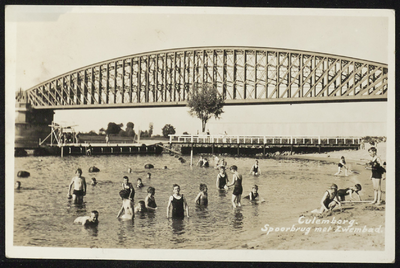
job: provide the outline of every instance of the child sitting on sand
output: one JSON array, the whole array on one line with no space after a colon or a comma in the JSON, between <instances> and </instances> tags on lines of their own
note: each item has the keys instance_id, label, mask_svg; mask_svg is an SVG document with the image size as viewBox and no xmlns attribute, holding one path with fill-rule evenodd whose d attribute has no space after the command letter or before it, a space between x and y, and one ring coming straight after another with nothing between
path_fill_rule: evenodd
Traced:
<instances>
[{"instance_id":1,"label":"child sitting on sand","mask_svg":"<svg viewBox=\"0 0 400 268\"><path fill-rule=\"evenodd\" d=\"M320 209L316 209L310 212L313 213L322 213L328 211L332 211L333 209L337 204L341 207L341 203L338 198L337 194L337 190L338 188L336 184L332 184L332 186L325 192L323 197L321 200L321 207Z\"/></svg>"},{"instance_id":2,"label":"child sitting on sand","mask_svg":"<svg viewBox=\"0 0 400 268\"><path fill-rule=\"evenodd\" d=\"M200 184L200 188L199 186L200 191L196 198L195 197L195 202L198 206L199 205L207 206L208 202L208 201L207 184Z\"/></svg>"},{"instance_id":3,"label":"child sitting on sand","mask_svg":"<svg viewBox=\"0 0 400 268\"><path fill-rule=\"evenodd\" d=\"M250 195L245 196L244 199L248 199L252 202L256 203L260 203L265 202L265 200L259 196L258 191L258 187L259 186L255 185L252 187L252 191L248 194Z\"/></svg>"},{"instance_id":4,"label":"child sitting on sand","mask_svg":"<svg viewBox=\"0 0 400 268\"><path fill-rule=\"evenodd\" d=\"M99 221L98 220L99 213L98 212L94 210L95 211L91 211L91 215L89 216L83 216L79 217L74 220L74 223L81 223L79 224L87 226L89 225L93 225L91 226L97 225Z\"/></svg>"},{"instance_id":5,"label":"child sitting on sand","mask_svg":"<svg viewBox=\"0 0 400 268\"><path fill-rule=\"evenodd\" d=\"M359 201L361 201L361 198L359 194L358 193L362 188L360 184L356 184L354 187L350 187L345 189L339 189L337 193L338 199L341 201L345 201L345 196L348 195L350 196L350 199L353 199L352 194L355 193L357 194Z\"/></svg>"},{"instance_id":6,"label":"child sitting on sand","mask_svg":"<svg viewBox=\"0 0 400 268\"><path fill-rule=\"evenodd\" d=\"M345 157L343 156L341 156L340 162L338 164L338 172L333 175L337 175L341 173L342 168L343 168L345 172L345 176L348 176L347 171L348 173L348 169L346 165Z\"/></svg>"}]
</instances>

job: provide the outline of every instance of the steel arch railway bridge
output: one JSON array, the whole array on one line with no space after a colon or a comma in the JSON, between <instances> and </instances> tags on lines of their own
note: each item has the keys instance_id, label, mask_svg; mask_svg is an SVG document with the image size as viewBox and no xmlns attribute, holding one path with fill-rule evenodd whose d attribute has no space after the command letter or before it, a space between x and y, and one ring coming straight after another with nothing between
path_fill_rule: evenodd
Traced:
<instances>
[{"instance_id":1,"label":"steel arch railway bridge","mask_svg":"<svg viewBox=\"0 0 400 268\"><path fill-rule=\"evenodd\" d=\"M385 64L335 55L294 50L251 47L200 47L157 51L126 56L97 63L60 75L26 90L24 98L35 109L55 110L60 109L75 109L133 107L184 106L192 89L197 85L212 84L225 99L226 104L256 104L337 101L386 101L388 86L388 66Z\"/></svg>"}]
</instances>

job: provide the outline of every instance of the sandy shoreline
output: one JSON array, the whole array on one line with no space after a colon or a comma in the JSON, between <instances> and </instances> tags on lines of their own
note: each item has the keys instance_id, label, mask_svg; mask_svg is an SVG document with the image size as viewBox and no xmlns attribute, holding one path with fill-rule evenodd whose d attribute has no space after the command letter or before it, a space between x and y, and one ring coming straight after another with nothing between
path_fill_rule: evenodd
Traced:
<instances>
[{"instance_id":1,"label":"sandy shoreline","mask_svg":"<svg viewBox=\"0 0 400 268\"><path fill-rule=\"evenodd\" d=\"M285 211L288 215L288 220L279 224L281 226L264 226L259 230L255 230L254 239L249 240L240 247L244 249L283 250L385 250L385 201L379 206L368 203L347 203L343 205L343 212L336 208L332 213L325 215L315 215L310 213L311 209L298 213L298 211ZM346 161L351 169L357 172L351 176L347 177L340 175L335 179L340 183L346 181L355 181L360 182L363 186L362 194L363 200L373 200L373 191L372 184L370 180L370 171L365 169L364 165L370 157L367 150L371 146L366 146L365 150L350 150L338 151L321 154L309 154L284 156L284 158L331 162L338 163L341 156L345 156ZM378 144L378 156L384 161L386 161L386 143ZM384 201L386 197L385 193L386 181L382 179L382 198ZM324 189L322 188L320 193L309 193L317 195L316 200L320 200ZM319 202L317 201L314 206L319 208Z\"/></svg>"}]
</instances>

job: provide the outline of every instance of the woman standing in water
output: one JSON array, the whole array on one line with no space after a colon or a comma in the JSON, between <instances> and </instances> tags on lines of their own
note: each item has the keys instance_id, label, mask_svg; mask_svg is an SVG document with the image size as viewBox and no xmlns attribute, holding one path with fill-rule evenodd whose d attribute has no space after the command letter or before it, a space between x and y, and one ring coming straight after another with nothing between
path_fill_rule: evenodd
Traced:
<instances>
[{"instance_id":1,"label":"woman standing in water","mask_svg":"<svg viewBox=\"0 0 400 268\"><path fill-rule=\"evenodd\" d=\"M236 165L234 165L230 167L230 170L233 174L233 179L231 184L227 185L229 187L234 185L234 187L232 195L232 204L234 208L242 206L241 205L241 196L243 192L242 181L242 175L238 173L238 169Z\"/></svg>"}]
</instances>

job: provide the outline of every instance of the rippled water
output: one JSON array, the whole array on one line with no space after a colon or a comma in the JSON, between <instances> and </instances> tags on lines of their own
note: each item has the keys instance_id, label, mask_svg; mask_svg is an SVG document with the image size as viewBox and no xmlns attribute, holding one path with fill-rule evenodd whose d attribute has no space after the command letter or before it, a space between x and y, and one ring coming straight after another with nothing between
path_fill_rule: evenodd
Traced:
<instances>
[{"instance_id":1,"label":"rippled water","mask_svg":"<svg viewBox=\"0 0 400 268\"><path fill-rule=\"evenodd\" d=\"M30 171L30 178L14 178L22 182L22 190L15 190L14 201L14 245L21 246L82 247L115 248L151 248L170 249L181 248L204 249L225 249L238 248L261 234L260 230L267 223L274 226L284 221L296 219L301 211L317 207L325 186L329 186L335 178L331 174L337 171L335 163L327 164L315 161L305 161L266 159L260 160L262 175L256 178L248 174L255 159L226 157L229 166L235 164L243 176L244 194L248 194L255 183L259 186L259 193L267 202L258 205L243 201L241 208L233 209L231 203L232 188L227 193L218 191L215 186L218 171L212 168L189 167L190 158L185 156L187 162L182 164L174 157L167 155L159 156L71 156L62 158L58 157L24 157L15 159L15 174L20 170ZM134 186L138 177L142 178L145 188L136 189L135 203L145 198L148 185L156 188L155 198L158 206L157 212L138 215L131 221L120 221L116 217L121 205L121 200L118 195L124 175L129 177ZM83 206L73 205L67 198L67 189L77 167L81 167L88 182L94 176L99 183L95 186L89 185ZM186 198L190 207L190 217L182 220L166 219L166 207L174 183L181 185L181 192ZM94 228L86 228L72 223L77 216L88 215L93 209L99 211L99 226ZM207 183L210 203L207 208L195 207L194 200L199 191L199 183ZM143 168L146 163L154 163L155 169L150 170L152 177L150 181L146 177L148 170ZM88 173L89 166L95 166L101 169L99 173ZM132 168L134 173L128 174L128 168ZM162 168L168 166L167 171ZM232 176L228 171L230 180Z\"/></svg>"}]
</instances>

